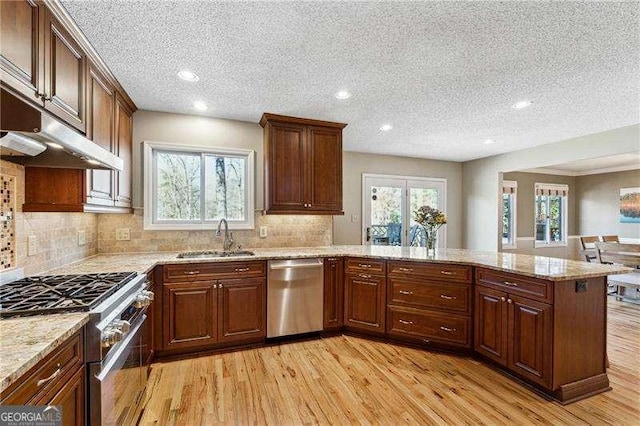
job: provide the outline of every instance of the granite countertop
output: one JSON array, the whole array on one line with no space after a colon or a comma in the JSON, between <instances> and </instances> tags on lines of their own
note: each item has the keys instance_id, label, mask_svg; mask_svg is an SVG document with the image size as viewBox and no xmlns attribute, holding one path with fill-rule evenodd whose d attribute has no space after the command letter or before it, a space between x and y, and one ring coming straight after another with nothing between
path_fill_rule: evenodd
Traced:
<instances>
[{"instance_id":1,"label":"granite countertop","mask_svg":"<svg viewBox=\"0 0 640 426\"><path fill-rule=\"evenodd\" d=\"M483 267L501 271L518 273L527 276L555 281L574 280L630 272L630 268L549 257L497 252L487 252L458 249L445 249L437 250L435 256L427 256L425 248L409 247L381 246L338 245L338 246L290 248L256 249L255 256L244 256L215 258L177 259L178 252L107 254L100 254L47 272L47 274L67 274L129 271L146 273L159 264L171 264L257 260L270 260L274 259L351 256L427 262L464 264Z\"/></svg>"},{"instance_id":2,"label":"granite countertop","mask_svg":"<svg viewBox=\"0 0 640 426\"><path fill-rule=\"evenodd\" d=\"M0 319L0 391L4 390L62 343L85 325L89 319L89 313L83 312L81 313L72 313Z\"/></svg>"}]
</instances>

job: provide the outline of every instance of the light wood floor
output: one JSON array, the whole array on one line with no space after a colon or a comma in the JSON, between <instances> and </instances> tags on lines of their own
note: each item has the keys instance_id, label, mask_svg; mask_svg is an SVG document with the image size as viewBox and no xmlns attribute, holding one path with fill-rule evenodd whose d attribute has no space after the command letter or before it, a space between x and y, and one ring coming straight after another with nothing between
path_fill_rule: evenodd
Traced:
<instances>
[{"instance_id":1,"label":"light wood floor","mask_svg":"<svg viewBox=\"0 0 640 426\"><path fill-rule=\"evenodd\" d=\"M483 364L468 358L440 354L347 336L327 338L178 361L154 364L149 384L151 391L147 398L141 424L205 425L218 423L287 425L308 424L507 424L617 424L640 425L640 306L613 301L609 301L608 350L611 366L608 373L613 390L567 406L548 401Z\"/></svg>"}]
</instances>

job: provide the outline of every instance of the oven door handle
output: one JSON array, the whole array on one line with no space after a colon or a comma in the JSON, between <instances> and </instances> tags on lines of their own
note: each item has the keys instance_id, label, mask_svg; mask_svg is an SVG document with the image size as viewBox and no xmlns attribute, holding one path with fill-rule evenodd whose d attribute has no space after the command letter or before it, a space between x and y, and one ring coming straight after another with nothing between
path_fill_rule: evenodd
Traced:
<instances>
[{"instance_id":1,"label":"oven door handle","mask_svg":"<svg viewBox=\"0 0 640 426\"><path fill-rule=\"evenodd\" d=\"M116 367L122 355L129 347L132 340L138 333L146 320L147 316L143 315L141 320L137 321L131 329L126 335L124 339L118 343L115 353L109 353L109 359L102 367L100 372L95 377L102 382L110 372Z\"/></svg>"}]
</instances>

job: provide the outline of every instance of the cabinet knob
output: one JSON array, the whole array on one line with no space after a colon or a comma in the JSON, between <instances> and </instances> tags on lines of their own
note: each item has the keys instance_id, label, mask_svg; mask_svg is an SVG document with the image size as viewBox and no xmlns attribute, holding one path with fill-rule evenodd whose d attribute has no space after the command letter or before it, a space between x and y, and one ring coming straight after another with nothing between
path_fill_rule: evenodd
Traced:
<instances>
[{"instance_id":1,"label":"cabinet knob","mask_svg":"<svg viewBox=\"0 0 640 426\"><path fill-rule=\"evenodd\" d=\"M219 288L218 287L217 284L214 284L213 287L215 289Z\"/></svg>"},{"instance_id":2,"label":"cabinet knob","mask_svg":"<svg viewBox=\"0 0 640 426\"><path fill-rule=\"evenodd\" d=\"M510 298L509 300L508 298L507 303L512 304L512 300Z\"/></svg>"},{"instance_id":3,"label":"cabinet knob","mask_svg":"<svg viewBox=\"0 0 640 426\"><path fill-rule=\"evenodd\" d=\"M505 297L501 297L501 301L504 302L506 301L506 298Z\"/></svg>"}]
</instances>

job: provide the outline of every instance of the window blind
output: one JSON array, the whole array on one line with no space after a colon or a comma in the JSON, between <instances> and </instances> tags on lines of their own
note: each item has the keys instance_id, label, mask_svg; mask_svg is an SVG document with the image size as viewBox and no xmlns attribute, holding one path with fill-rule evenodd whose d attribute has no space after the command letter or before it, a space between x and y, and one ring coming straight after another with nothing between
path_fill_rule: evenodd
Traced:
<instances>
[{"instance_id":1,"label":"window blind","mask_svg":"<svg viewBox=\"0 0 640 426\"><path fill-rule=\"evenodd\" d=\"M512 194L516 193L517 187L517 182L515 181L503 181L502 193L505 194Z\"/></svg>"},{"instance_id":2,"label":"window blind","mask_svg":"<svg viewBox=\"0 0 640 426\"><path fill-rule=\"evenodd\" d=\"M548 196L568 196L568 189L569 189L567 185L541 184L536 183L535 187L535 191L536 195L541 196L547 195Z\"/></svg>"}]
</instances>

